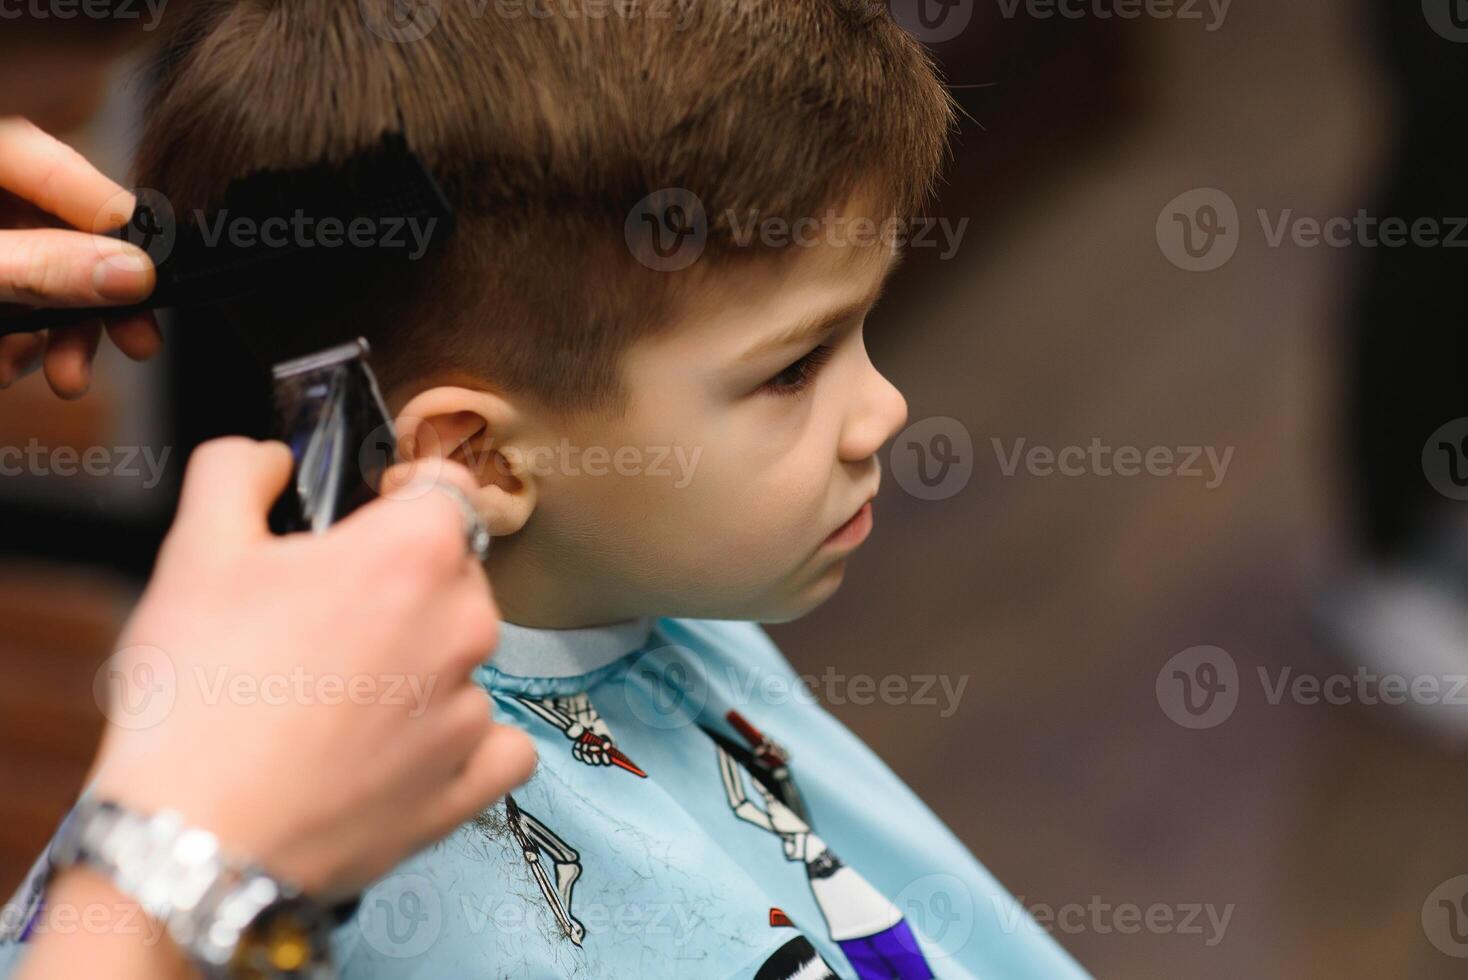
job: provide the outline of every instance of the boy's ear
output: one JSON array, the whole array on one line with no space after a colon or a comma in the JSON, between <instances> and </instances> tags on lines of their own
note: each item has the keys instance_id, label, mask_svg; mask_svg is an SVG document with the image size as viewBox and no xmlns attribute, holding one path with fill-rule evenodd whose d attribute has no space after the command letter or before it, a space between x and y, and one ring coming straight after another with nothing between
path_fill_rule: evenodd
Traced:
<instances>
[{"instance_id":1,"label":"boy's ear","mask_svg":"<svg viewBox=\"0 0 1468 980\"><path fill-rule=\"evenodd\" d=\"M493 535L502 536L519 532L534 511L538 486L524 453L506 449L523 428L523 420L512 404L496 393L448 385L429 388L413 396L402 408L394 422L398 435L398 453L404 461L444 458L463 464L474 476L479 488L469 496Z\"/></svg>"}]
</instances>

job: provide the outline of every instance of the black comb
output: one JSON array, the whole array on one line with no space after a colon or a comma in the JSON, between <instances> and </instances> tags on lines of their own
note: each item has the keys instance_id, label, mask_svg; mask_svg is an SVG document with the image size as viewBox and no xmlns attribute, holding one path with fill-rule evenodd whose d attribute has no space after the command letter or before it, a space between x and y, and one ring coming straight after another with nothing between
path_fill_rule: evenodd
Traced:
<instances>
[{"instance_id":1,"label":"black comb","mask_svg":"<svg viewBox=\"0 0 1468 980\"><path fill-rule=\"evenodd\" d=\"M296 171L265 170L231 182L219 210L210 215L174 215L166 199L144 190L129 223L110 236L134 243L155 258L157 287L145 302L126 306L33 309L0 317L0 336L38 331L149 310L204 305L281 287L281 282L308 283L321 275L348 273L364 258L417 258L416 247L435 248L453 233L454 212L439 186L400 133L388 133L376 147L337 165L322 164ZM236 231L251 231L252 241L242 241ZM263 240L267 222L272 223L268 242ZM297 235L302 226L311 229L308 236Z\"/></svg>"}]
</instances>

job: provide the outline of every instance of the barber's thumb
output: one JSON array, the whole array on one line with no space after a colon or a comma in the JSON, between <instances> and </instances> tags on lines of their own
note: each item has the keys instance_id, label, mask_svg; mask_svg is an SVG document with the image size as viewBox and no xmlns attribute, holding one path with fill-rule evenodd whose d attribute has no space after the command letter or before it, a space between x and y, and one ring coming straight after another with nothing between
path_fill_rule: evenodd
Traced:
<instances>
[{"instance_id":1,"label":"barber's thumb","mask_svg":"<svg viewBox=\"0 0 1468 980\"><path fill-rule=\"evenodd\" d=\"M228 437L204 443L194 451L185 473L178 514L171 535L189 545L199 544L215 552L231 550L270 535L268 519L271 508L287 486L292 470L292 454L282 442L260 442L242 437Z\"/></svg>"}]
</instances>

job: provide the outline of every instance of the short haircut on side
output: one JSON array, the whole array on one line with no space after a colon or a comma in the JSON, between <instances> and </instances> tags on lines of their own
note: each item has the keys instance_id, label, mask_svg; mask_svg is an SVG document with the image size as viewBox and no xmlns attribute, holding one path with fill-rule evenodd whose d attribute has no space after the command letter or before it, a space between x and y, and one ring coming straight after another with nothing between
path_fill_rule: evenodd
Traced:
<instances>
[{"instance_id":1,"label":"short haircut on side","mask_svg":"<svg viewBox=\"0 0 1468 980\"><path fill-rule=\"evenodd\" d=\"M179 215L216 209L230 180L254 171L340 162L400 130L457 209L458 227L450 242L394 277L354 285L349 294L275 305L240 303L228 311L272 360L365 334L386 386L457 370L564 411L605 409L621 403L620 354L630 342L667 327L677 289L741 256L730 215L795 220L841 204L859 190L885 213L910 217L930 193L945 157L954 105L925 50L894 23L880 0L681 0L667 4L561 0L549 5L501 0L438 0L427 32L393 30L395 0L195 0L159 57L138 155L137 183L164 194ZM668 187L695 193L707 216L707 245L697 264L684 272L658 272L637 261L623 233L628 214L647 196Z\"/></svg>"}]
</instances>

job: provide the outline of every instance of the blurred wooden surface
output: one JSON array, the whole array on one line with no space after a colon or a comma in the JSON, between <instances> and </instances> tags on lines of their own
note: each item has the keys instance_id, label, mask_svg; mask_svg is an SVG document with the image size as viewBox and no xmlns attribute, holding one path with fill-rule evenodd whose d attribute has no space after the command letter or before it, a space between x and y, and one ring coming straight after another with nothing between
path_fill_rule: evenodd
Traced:
<instances>
[{"instance_id":1,"label":"blurred wooden surface","mask_svg":"<svg viewBox=\"0 0 1468 980\"><path fill-rule=\"evenodd\" d=\"M0 685L0 821L0 890L7 898L41 850L79 790L102 728L102 716L93 696L93 678L110 651L133 596L126 586L81 570L10 563L0 566L0 620L5 634L0 646L4 683Z\"/></svg>"},{"instance_id":2,"label":"blurred wooden surface","mask_svg":"<svg viewBox=\"0 0 1468 980\"><path fill-rule=\"evenodd\" d=\"M984 182L984 148L1007 137L1001 129L970 134L942 211L983 228L950 262L915 254L868 331L874 359L909 396L912 420L947 415L963 422L975 442L975 474L963 493L939 503L909 497L886 470L873 537L853 561L842 592L808 619L771 630L801 671L969 677L955 714L913 704L831 706L895 767L1026 904L1235 905L1223 942L1207 946L1206 937L1082 928L1056 937L1100 978L1174 980L1433 980L1464 975L1463 961L1440 954L1424 936L1420 910L1437 884L1468 871L1468 753L1414 738L1390 719L1358 708L1267 704L1255 668L1350 672L1310 629L1308 607L1315 584L1341 555L1338 366L1352 256L1337 249L1268 248L1255 209L1326 218L1374 205L1371 180L1385 136L1386 112L1353 5L1295 0L1234 7L1219 32L1172 20L1132 25L1150 38L1144 75L1149 106L1097 152L1080 153L1040 199L1000 207L962 187ZM989 442L1086 446L1094 436L1111 445L1237 447L1227 478L1216 490L1179 478L1004 476ZM1222 188L1238 203L1245 234L1236 257L1216 273L1184 273L1161 255L1153 226L1170 199L1199 186ZM1162 714L1153 688L1170 655L1205 643L1229 650L1247 683L1236 714L1215 730L1185 731Z\"/></svg>"}]
</instances>

